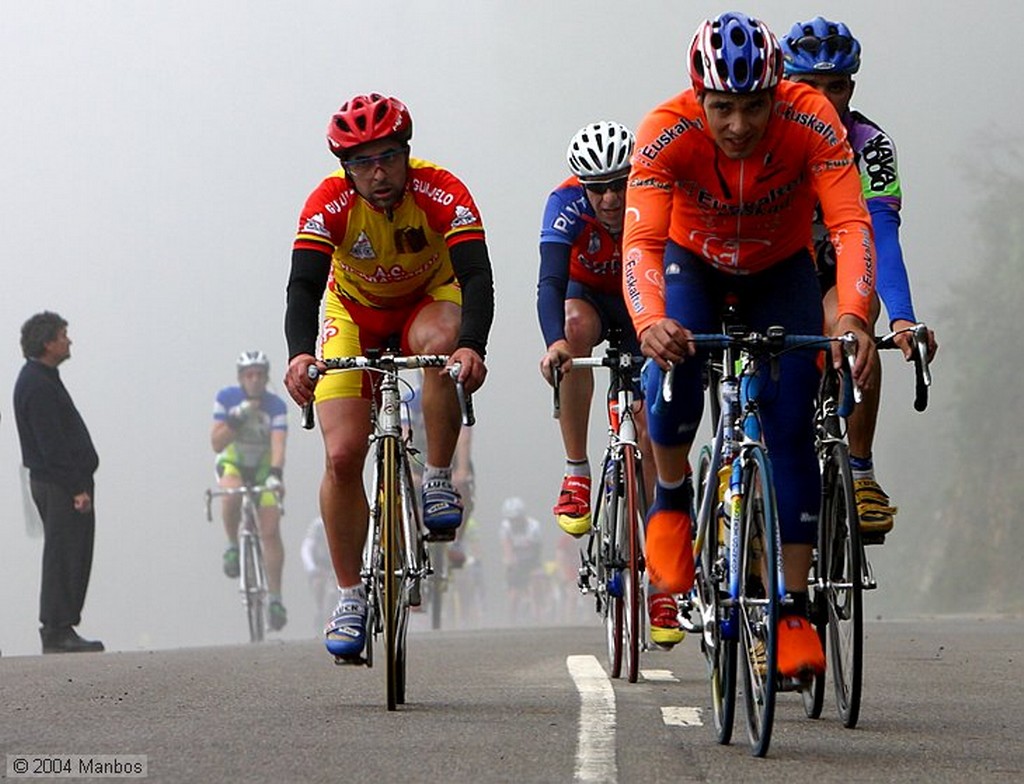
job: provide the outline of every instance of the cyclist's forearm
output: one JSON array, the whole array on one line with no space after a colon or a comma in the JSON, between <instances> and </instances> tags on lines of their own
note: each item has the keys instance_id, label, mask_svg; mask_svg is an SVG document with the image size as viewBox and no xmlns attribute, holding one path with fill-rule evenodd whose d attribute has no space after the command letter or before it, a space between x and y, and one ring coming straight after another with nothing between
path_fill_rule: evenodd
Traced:
<instances>
[{"instance_id":1,"label":"cyclist's forearm","mask_svg":"<svg viewBox=\"0 0 1024 784\"><path fill-rule=\"evenodd\" d=\"M331 262L329 254L307 249L295 249L292 254L291 268L287 290L287 303L285 319L285 330L290 359L299 354L315 354L319 325L320 304L327 283Z\"/></svg>"},{"instance_id":2,"label":"cyclist's forearm","mask_svg":"<svg viewBox=\"0 0 1024 784\"><path fill-rule=\"evenodd\" d=\"M213 451L218 454L228 447L234 441L235 433L225 421L216 421L212 427L210 438Z\"/></svg>"},{"instance_id":3,"label":"cyclist's forearm","mask_svg":"<svg viewBox=\"0 0 1024 784\"><path fill-rule=\"evenodd\" d=\"M272 468L283 469L285 460L286 432L282 430L274 430L271 434L271 453L270 464Z\"/></svg>"},{"instance_id":4,"label":"cyclist's forearm","mask_svg":"<svg viewBox=\"0 0 1024 784\"><path fill-rule=\"evenodd\" d=\"M565 312L564 305L569 278L569 261L570 247L564 244L551 242L545 242L540 244L540 270L538 282L537 305L538 315L545 343L549 347L554 343L565 338L564 328Z\"/></svg>"},{"instance_id":5,"label":"cyclist's forearm","mask_svg":"<svg viewBox=\"0 0 1024 784\"><path fill-rule=\"evenodd\" d=\"M900 214L890 206L869 203L877 256L877 272L876 289L886 309L890 322L901 320L916 322L911 296L909 280L899 239Z\"/></svg>"},{"instance_id":6,"label":"cyclist's forearm","mask_svg":"<svg viewBox=\"0 0 1024 784\"><path fill-rule=\"evenodd\" d=\"M452 247L450 251L452 264L462 291L462 318L458 346L473 349L481 358L485 357L488 337L493 320L494 306L493 276L486 244L481 240L467 240Z\"/></svg>"}]
</instances>

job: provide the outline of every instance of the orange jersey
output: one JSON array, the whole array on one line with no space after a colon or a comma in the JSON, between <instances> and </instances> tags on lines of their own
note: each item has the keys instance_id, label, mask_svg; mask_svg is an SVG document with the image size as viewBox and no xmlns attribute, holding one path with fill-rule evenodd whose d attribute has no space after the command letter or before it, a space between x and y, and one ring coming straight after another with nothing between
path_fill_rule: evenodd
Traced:
<instances>
[{"instance_id":1,"label":"orange jersey","mask_svg":"<svg viewBox=\"0 0 1024 784\"><path fill-rule=\"evenodd\" d=\"M854 314L868 322L868 307L874 288L874 252L871 224L846 131L829 101L810 87L786 80L776 87L772 113L763 138L749 157L733 160L720 151L709 132L703 109L692 89L674 97L650 112L639 127L628 188L623 244L623 290L638 334L665 315L663 287L663 255L668 239L701 257L717 269L736 275L761 271L812 245L811 233L815 207L819 201L839 259L839 314Z\"/></svg>"},{"instance_id":2,"label":"orange jersey","mask_svg":"<svg viewBox=\"0 0 1024 784\"><path fill-rule=\"evenodd\" d=\"M300 216L294 248L324 251L333 256L329 287L335 294L374 308L402 307L418 300L429 290L455 280L448 248L468 239L483 239L484 231L479 212L466 186L451 173L427 161L410 158L406 193L390 215L378 209L357 194L340 168L328 176L308 198Z\"/></svg>"}]
</instances>

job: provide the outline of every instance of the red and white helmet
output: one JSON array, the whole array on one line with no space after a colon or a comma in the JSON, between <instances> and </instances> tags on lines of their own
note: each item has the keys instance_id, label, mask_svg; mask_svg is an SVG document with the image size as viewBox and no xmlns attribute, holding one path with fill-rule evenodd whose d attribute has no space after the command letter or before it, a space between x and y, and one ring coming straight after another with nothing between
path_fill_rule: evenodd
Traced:
<instances>
[{"instance_id":1,"label":"red and white helmet","mask_svg":"<svg viewBox=\"0 0 1024 784\"><path fill-rule=\"evenodd\" d=\"M704 21L698 28L691 43L689 53L689 72L694 89L698 91L710 90L734 93L750 93L773 87L780 81L783 69L783 55L777 40L768 27L760 20L737 13L729 12Z\"/></svg>"},{"instance_id":2,"label":"red and white helmet","mask_svg":"<svg viewBox=\"0 0 1024 784\"><path fill-rule=\"evenodd\" d=\"M412 122L410 114L405 105L396 98L383 96L377 92L366 95L358 95L343 104L330 120L327 132L327 139L331 152L341 159L351 148L374 141L392 138L407 144L412 134Z\"/></svg>"}]
</instances>

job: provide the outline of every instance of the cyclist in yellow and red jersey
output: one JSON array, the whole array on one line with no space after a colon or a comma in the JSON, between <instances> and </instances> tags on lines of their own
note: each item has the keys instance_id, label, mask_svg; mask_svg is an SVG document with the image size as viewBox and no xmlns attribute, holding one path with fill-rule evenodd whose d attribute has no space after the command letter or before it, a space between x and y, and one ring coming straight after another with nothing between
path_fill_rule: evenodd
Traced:
<instances>
[{"instance_id":1,"label":"cyclist in yellow and red jersey","mask_svg":"<svg viewBox=\"0 0 1024 784\"><path fill-rule=\"evenodd\" d=\"M874 253L871 226L845 131L831 103L807 86L780 81L784 61L776 39L764 23L739 13L726 13L700 24L689 49L691 88L651 111L639 128L627 198L624 238L624 293L645 355L651 358L645 380L649 425L658 477L655 498L648 515L647 566L651 581L661 589L680 593L692 587L693 570L690 511L692 498L689 453L703 410L700 356L689 340L693 333L718 332L725 295L735 297L743 323L759 332L778 324L791 334L820 334L824 319L821 297L810 252L812 216L818 202L838 253L838 318L824 327L831 333L853 332L859 342L854 377L863 388L873 383L875 345L866 328L874 285ZM791 352L780 359L778 378L766 378L760 406L766 442L771 451L783 548L785 583L793 601L785 603L779 629L779 672L787 676L824 671L824 658L818 638L807 618L807 579L817 528L820 482L814 448L812 414L819 373L814 352ZM675 364L672 402L659 401L663 373Z\"/></svg>"},{"instance_id":2,"label":"cyclist in yellow and red jersey","mask_svg":"<svg viewBox=\"0 0 1024 784\"><path fill-rule=\"evenodd\" d=\"M327 143L342 164L311 193L300 215L292 256L285 323L291 361L284 381L295 402L303 406L315 399L327 457L319 500L339 589L339 602L325 629L327 651L339 657L358 657L365 642L366 602L360 578L361 553L368 526L368 506L362 481L370 431L370 387L364 372L327 375L317 385L308 378L308 367L317 362L317 330L321 358L359 355L399 338L403 353L447 354L461 366L459 379L470 394L484 382L486 344L493 316L492 274L479 211L466 186L452 173L430 162L410 157L411 116L402 101L374 93L351 98L333 115L328 126ZM451 540L462 520L462 503L451 478L451 463L461 425L454 385L445 369L424 373L423 404L428 446L423 488L424 522L434 538ZM323 320L319 323L320 303L325 298Z\"/></svg>"}]
</instances>

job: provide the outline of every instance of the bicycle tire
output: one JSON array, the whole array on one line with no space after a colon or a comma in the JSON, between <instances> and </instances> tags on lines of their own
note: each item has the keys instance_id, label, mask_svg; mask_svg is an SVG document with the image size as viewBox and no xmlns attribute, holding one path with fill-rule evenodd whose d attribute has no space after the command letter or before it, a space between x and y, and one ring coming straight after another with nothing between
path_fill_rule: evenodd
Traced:
<instances>
[{"instance_id":1,"label":"bicycle tire","mask_svg":"<svg viewBox=\"0 0 1024 784\"><path fill-rule=\"evenodd\" d=\"M622 513L620 517L621 538L626 538L621 551L627 562L623 571L623 612L625 627L623 631L624 656L627 681L636 684L639 674L639 662L644 629L645 593L643 585L642 563L643 503L642 475L639 470L639 461L635 446L625 443L622 448L623 480Z\"/></svg>"},{"instance_id":2,"label":"bicycle tire","mask_svg":"<svg viewBox=\"0 0 1024 784\"><path fill-rule=\"evenodd\" d=\"M710 520L697 520L698 528L704 531L700 549L696 559L695 598L702 625L701 646L709 674L710 697L717 741L724 746L731 742L735 712L736 684L736 636L727 637L723 635L723 620L726 610L721 605L721 592L726 576L722 570L728 562L725 551L726 543L720 540L716 505L712 503ZM696 509L699 514L704 494L710 492L717 494L717 477L710 472L712 460L710 447L706 445L701 448L698 460Z\"/></svg>"},{"instance_id":3,"label":"bicycle tire","mask_svg":"<svg viewBox=\"0 0 1024 784\"><path fill-rule=\"evenodd\" d=\"M240 538L240 552L242 588L243 600L245 605L251 644L264 641L265 636L266 612L264 598L264 590L260 578L260 567L261 553L258 539L255 534L243 534Z\"/></svg>"},{"instance_id":4,"label":"bicycle tire","mask_svg":"<svg viewBox=\"0 0 1024 784\"><path fill-rule=\"evenodd\" d=\"M846 444L834 444L826 466L825 480L832 491L825 499L825 515L822 527L830 533L825 542L825 605L827 613L828 664L834 686L838 713L845 727L853 728L858 721L861 701L863 666L863 619L862 550L853 481Z\"/></svg>"},{"instance_id":5,"label":"bicycle tire","mask_svg":"<svg viewBox=\"0 0 1024 784\"><path fill-rule=\"evenodd\" d=\"M398 535L394 541L397 560L400 567L398 575L398 610L396 644L396 701L403 705L406 700L407 672L407 638L410 610L413 600L412 593L419 590L418 582L421 578L424 559L422 532L416 495L413 487L411 471L406 455L401 452L400 485L402 515L399 522ZM443 544L440 549L442 559L445 554ZM441 607L440 596L436 604ZM410 574L410 563L413 567Z\"/></svg>"},{"instance_id":6,"label":"bicycle tire","mask_svg":"<svg viewBox=\"0 0 1024 784\"><path fill-rule=\"evenodd\" d=\"M398 483L398 464L397 445L394 439L385 438L382 445L381 478L381 546L383 558L381 601L385 642L387 709L392 712L400 702L399 696L404 680L400 670L404 662L399 657L399 581L397 572L399 567L397 539L400 534L400 499Z\"/></svg>"},{"instance_id":7,"label":"bicycle tire","mask_svg":"<svg viewBox=\"0 0 1024 784\"><path fill-rule=\"evenodd\" d=\"M753 756L766 756L771 741L777 692L777 640L780 604L779 581L780 549L776 503L770 464L766 453L759 445L748 448L744 462L740 517L742 527L739 581L739 645L742 652L744 690L748 735Z\"/></svg>"},{"instance_id":8,"label":"bicycle tire","mask_svg":"<svg viewBox=\"0 0 1024 784\"><path fill-rule=\"evenodd\" d=\"M624 610L622 596L621 561L618 550L618 488L621 484L621 463L611 455L607 455L602 472L602 484L598 510L598 563L597 574L599 594L605 596L601 614L604 622L609 673L610 678L619 678L622 674Z\"/></svg>"}]
</instances>

